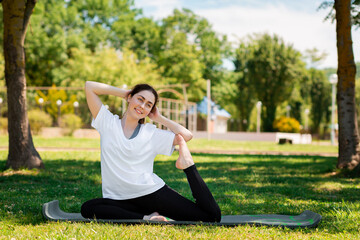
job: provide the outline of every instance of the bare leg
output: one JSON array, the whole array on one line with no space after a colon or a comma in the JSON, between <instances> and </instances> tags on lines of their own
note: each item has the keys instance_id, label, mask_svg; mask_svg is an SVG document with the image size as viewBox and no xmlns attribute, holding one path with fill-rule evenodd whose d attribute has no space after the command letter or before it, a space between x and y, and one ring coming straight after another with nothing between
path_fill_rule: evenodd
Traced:
<instances>
[{"instance_id":1,"label":"bare leg","mask_svg":"<svg viewBox=\"0 0 360 240\"><path fill-rule=\"evenodd\" d=\"M179 144L179 157L176 162L176 167L179 169L185 169L195 164L194 163L194 162L190 152L185 141L181 135L177 133L176 137Z\"/></svg>"}]
</instances>

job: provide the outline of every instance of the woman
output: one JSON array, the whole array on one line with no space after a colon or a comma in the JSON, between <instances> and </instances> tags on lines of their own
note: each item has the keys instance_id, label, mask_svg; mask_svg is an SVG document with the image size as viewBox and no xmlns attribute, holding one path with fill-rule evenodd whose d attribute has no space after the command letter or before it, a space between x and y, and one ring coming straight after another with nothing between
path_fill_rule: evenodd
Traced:
<instances>
[{"instance_id":1,"label":"woman","mask_svg":"<svg viewBox=\"0 0 360 240\"><path fill-rule=\"evenodd\" d=\"M81 208L81 215L86 218L109 219L139 219L159 221L167 221L166 217L176 220L191 221L219 222L221 218L221 212L211 193L200 176L197 170L186 144L192 137L192 133L181 125L174 122L161 115L156 106L158 99L158 94L152 87L146 84L136 85L131 91L125 90L101 83L87 81L85 87L87 103L93 117L92 125L101 135L101 169L103 198L93 199L84 203ZM185 198L167 186L162 179L153 173L153 163L157 154L171 155L175 145L179 145L179 157L176 162L176 167L184 170L196 203ZM100 100L99 95L112 95L124 98L128 103L127 110L121 119L107 110ZM158 129L152 124L143 124L147 115L151 120L165 126L172 131Z\"/></svg>"}]
</instances>

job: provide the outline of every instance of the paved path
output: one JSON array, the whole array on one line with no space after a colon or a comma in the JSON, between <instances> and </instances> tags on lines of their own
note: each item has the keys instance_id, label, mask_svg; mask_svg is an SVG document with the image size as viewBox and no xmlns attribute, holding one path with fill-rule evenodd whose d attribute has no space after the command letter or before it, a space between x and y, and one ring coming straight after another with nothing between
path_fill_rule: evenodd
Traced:
<instances>
[{"instance_id":1,"label":"paved path","mask_svg":"<svg viewBox=\"0 0 360 240\"><path fill-rule=\"evenodd\" d=\"M195 149L191 149L189 150L193 153L221 154L238 155L271 155L294 156L314 156L333 157L337 157L338 155L337 153L333 153L301 152L289 152L271 151L267 151L245 150L240 150L242 151L234 150L213 150ZM100 148L91 148L69 147L65 148L61 147L37 147L36 149L39 151L100 151ZM2 146L1 145L0 150L8 150L8 147L4 147Z\"/></svg>"}]
</instances>

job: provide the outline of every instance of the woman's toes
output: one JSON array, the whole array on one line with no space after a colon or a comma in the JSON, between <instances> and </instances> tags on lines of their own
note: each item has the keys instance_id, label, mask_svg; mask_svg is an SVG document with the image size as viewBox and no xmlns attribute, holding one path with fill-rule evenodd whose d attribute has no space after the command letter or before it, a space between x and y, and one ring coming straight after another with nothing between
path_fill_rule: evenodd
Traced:
<instances>
[{"instance_id":1,"label":"woman's toes","mask_svg":"<svg viewBox=\"0 0 360 240\"><path fill-rule=\"evenodd\" d=\"M159 216L153 216L148 220L153 221L167 221L167 219L163 216L157 215Z\"/></svg>"}]
</instances>

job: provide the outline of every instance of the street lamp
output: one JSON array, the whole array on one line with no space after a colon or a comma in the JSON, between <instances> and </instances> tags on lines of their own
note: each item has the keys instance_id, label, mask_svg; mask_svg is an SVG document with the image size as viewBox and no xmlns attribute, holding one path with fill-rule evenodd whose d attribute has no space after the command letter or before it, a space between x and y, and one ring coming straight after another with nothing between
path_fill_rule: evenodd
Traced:
<instances>
[{"instance_id":1,"label":"street lamp","mask_svg":"<svg viewBox=\"0 0 360 240\"><path fill-rule=\"evenodd\" d=\"M42 104L44 103L44 99L43 98L39 98L38 101L38 102L40 106L40 110L42 111Z\"/></svg>"},{"instance_id":2,"label":"street lamp","mask_svg":"<svg viewBox=\"0 0 360 240\"><path fill-rule=\"evenodd\" d=\"M0 96L0 118L1 116L1 106L3 102L3 100Z\"/></svg>"},{"instance_id":3,"label":"street lamp","mask_svg":"<svg viewBox=\"0 0 360 240\"><path fill-rule=\"evenodd\" d=\"M75 101L73 104L73 105L75 109L75 113L77 116L78 112L79 102Z\"/></svg>"},{"instance_id":4,"label":"street lamp","mask_svg":"<svg viewBox=\"0 0 360 240\"><path fill-rule=\"evenodd\" d=\"M286 107L286 117L290 118L288 117L290 117L290 113L291 107L292 106L288 105Z\"/></svg>"},{"instance_id":5,"label":"street lamp","mask_svg":"<svg viewBox=\"0 0 360 240\"><path fill-rule=\"evenodd\" d=\"M256 105L257 109L257 133L260 133L261 115L261 110L262 102L260 101L258 101Z\"/></svg>"},{"instance_id":6,"label":"street lamp","mask_svg":"<svg viewBox=\"0 0 360 240\"><path fill-rule=\"evenodd\" d=\"M58 116L57 123L58 121L58 126L60 126L60 115L61 113L60 108L62 104L62 102L60 99L56 101L56 103L58 107Z\"/></svg>"},{"instance_id":7,"label":"street lamp","mask_svg":"<svg viewBox=\"0 0 360 240\"><path fill-rule=\"evenodd\" d=\"M310 111L307 107L305 110L305 131L308 131L308 116L310 112Z\"/></svg>"},{"instance_id":8,"label":"street lamp","mask_svg":"<svg viewBox=\"0 0 360 240\"><path fill-rule=\"evenodd\" d=\"M329 82L331 83L332 87L332 100L331 117L331 145L335 145L335 105L336 89L336 85L338 81L338 77L337 74L331 74L329 78Z\"/></svg>"}]
</instances>

